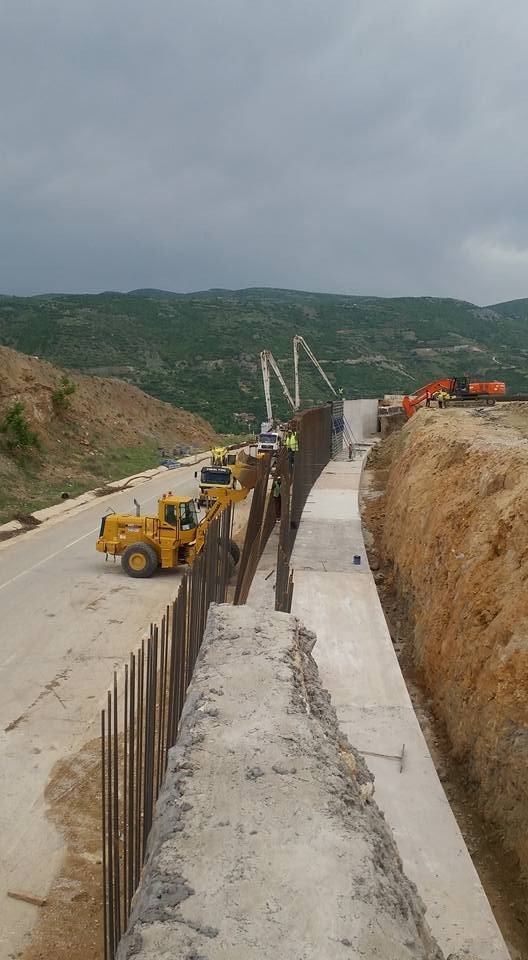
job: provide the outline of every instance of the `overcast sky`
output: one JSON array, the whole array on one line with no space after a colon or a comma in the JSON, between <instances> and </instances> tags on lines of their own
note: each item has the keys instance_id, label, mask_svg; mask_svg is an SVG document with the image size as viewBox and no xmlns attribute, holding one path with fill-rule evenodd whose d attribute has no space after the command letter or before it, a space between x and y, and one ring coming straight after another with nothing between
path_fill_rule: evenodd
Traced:
<instances>
[{"instance_id":1,"label":"overcast sky","mask_svg":"<svg viewBox=\"0 0 528 960\"><path fill-rule=\"evenodd\" d=\"M519 0L0 0L0 292L23 294L51 291L84 292L151 286L180 291L258 285L378 295L447 295L487 303L528 295L528 2Z\"/></svg>"}]
</instances>

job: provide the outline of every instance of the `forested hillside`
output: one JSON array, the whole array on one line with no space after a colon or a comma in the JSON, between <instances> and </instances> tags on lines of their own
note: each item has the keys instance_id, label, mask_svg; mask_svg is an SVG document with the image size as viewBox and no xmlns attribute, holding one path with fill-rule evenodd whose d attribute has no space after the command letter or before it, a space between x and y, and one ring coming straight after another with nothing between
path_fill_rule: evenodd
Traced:
<instances>
[{"instance_id":1,"label":"forested hillside","mask_svg":"<svg viewBox=\"0 0 528 960\"><path fill-rule=\"evenodd\" d=\"M85 373L121 377L157 397L203 415L219 430L232 431L252 417L258 422L265 416L259 361L260 349L271 349L290 383L292 379L291 341L294 334L302 333L324 366L331 381L349 397L372 396L388 392L407 392L438 375L465 374L506 380L509 390L528 392L528 357L526 300L485 308L453 299L355 297L269 289L251 289L238 291L214 290L185 295L153 290L138 290L128 294L55 295L27 298L0 297L0 343ZM327 399L327 389L306 361L302 361L302 402L306 404ZM286 413L278 383L275 389L278 412Z\"/></svg>"}]
</instances>

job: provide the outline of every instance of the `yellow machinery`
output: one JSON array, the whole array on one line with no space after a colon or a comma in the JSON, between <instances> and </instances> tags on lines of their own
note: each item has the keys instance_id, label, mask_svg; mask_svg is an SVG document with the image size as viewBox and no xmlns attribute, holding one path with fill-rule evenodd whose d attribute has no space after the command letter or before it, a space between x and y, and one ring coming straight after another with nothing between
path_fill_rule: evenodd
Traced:
<instances>
[{"instance_id":1,"label":"yellow machinery","mask_svg":"<svg viewBox=\"0 0 528 960\"><path fill-rule=\"evenodd\" d=\"M172 569L181 564L191 564L203 548L208 528L213 519L228 505L245 499L251 487L245 486L238 490L220 488L212 505L203 518L199 520L195 500L189 497L178 497L169 492L158 500L158 515L154 517L135 515L109 514L102 518L100 532L96 545L97 550L111 556L120 556L123 569L130 577L145 578L152 576L158 568ZM235 565L239 558L239 547L231 540L230 552Z\"/></svg>"},{"instance_id":2,"label":"yellow machinery","mask_svg":"<svg viewBox=\"0 0 528 960\"><path fill-rule=\"evenodd\" d=\"M232 471L229 467L205 466L200 470L199 481L200 495L198 499L199 506L210 507L217 498L218 489L236 489L237 481ZM195 471L195 478L198 478L198 473Z\"/></svg>"},{"instance_id":3,"label":"yellow machinery","mask_svg":"<svg viewBox=\"0 0 528 960\"><path fill-rule=\"evenodd\" d=\"M229 452L227 447L218 446L211 449L211 466L226 466L230 461ZM232 455L232 463L236 459L236 455Z\"/></svg>"}]
</instances>

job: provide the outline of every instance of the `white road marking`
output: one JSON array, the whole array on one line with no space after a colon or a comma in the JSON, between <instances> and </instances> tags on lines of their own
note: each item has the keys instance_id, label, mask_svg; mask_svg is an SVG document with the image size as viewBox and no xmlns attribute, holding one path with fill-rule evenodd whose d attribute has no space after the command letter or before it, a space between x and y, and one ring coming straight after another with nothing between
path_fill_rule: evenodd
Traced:
<instances>
[{"instance_id":1,"label":"white road marking","mask_svg":"<svg viewBox=\"0 0 528 960\"><path fill-rule=\"evenodd\" d=\"M0 590L11 584L36 569L50 560L56 557L66 550L80 542L88 537L93 535L99 528L99 526L92 530L44 558L35 564L6 581L0 585Z\"/></svg>"}]
</instances>

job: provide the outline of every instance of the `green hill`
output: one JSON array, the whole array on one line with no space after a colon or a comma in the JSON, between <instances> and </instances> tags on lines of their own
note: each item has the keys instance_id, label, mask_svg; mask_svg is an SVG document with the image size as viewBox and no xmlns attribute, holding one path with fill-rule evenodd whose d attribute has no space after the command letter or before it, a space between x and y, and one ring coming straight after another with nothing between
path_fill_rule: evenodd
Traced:
<instances>
[{"instance_id":1,"label":"green hill","mask_svg":"<svg viewBox=\"0 0 528 960\"><path fill-rule=\"evenodd\" d=\"M503 316L508 316L517 319L528 320L528 298L524 298L497 304L491 305L488 309L496 312Z\"/></svg>"},{"instance_id":2,"label":"green hill","mask_svg":"<svg viewBox=\"0 0 528 960\"><path fill-rule=\"evenodd\" d=\"M237 291L219 289L187 294L145 289L125 294L108 292L97 295L62 295L25 298L4 297L0 299L0 343L85 373L122 377L155 396L201 414L220 431L233 431L242 414L254 415L258 423L265 415L258 351L269 347L278 361L288 382L293 380L291 337L298 332L305 336L332 381L349 397L374 396L388 392L407 392L437 376L467 373L485 378L504 379L510 390L528 392L528 310L517 307L528 300L485 308L457 300L425 297L388 299L257 288ZM302 399L305 404L327 400L327 389L305 359L301 363ZM278 383L273 388L278 413L287 414Z\"/></svg>"}]
</instances>

